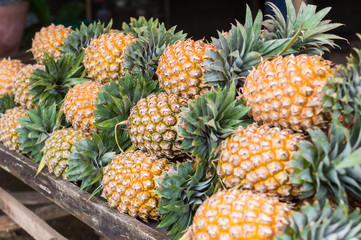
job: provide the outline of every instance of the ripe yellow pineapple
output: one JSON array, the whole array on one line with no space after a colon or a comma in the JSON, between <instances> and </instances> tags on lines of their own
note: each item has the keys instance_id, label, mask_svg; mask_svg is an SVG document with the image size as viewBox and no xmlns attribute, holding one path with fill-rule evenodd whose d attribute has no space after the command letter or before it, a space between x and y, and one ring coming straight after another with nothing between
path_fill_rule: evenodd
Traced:
<instances>
[{"instance_id":1,"label":"ripe yellow pineapple","mask_svg":"<svg viewBox=\"0 0 361 240\"><path fill-rule=\"evenodd\" d=\"M32 42L32 46L31 51L35 59L38 63L42 63L44 56L44 52L51 56L53 56L55 60L59 59L62 53L61 47L65 44L64 41L68 36L72 32L70 27L67 28L62 25L56 25L52 24L47 27L43 27L40 31L36 33L34 38Z\"/></svg>"},{"instance_id":2,"label":"ripe yellow pineapple","mask_svg":"<svg viewBox=\"0 0 361 240\"><path fill-rule=\"evenodd\" d=\"M257 68L252 70L246 79L243 89L243 95L246 105L252 107L251 114L258 123L270 124L274 126L280 126L298 131L306 130L316 126L322 127L327 121L328 116L323 110L323 105L321 99L324 95L323 88L327 81L327 79L333 75L333 71L331 68L331 62L322 60L320 56L310 56L305 54L297 56L291 55L284 57L279 56L270 61L267 60L260 63Z\"/></svg>"},{"instance_id":3,"label":"ripe yellow pineapple","mask_svg":"<svg viewBox=\"0 0 361 240\"><path fill-rule=\"evenodd\" d=\"M181 140L177 133L178 119L181 109L187 105L187 101L184 99L175 95L169 95L164 92L157 95L151 94L146 98L142 98L131 110L129 118L130 124L130 137L133 145L141 150L153 153L160 157L174 158L174 157L182 155L181 146Z\"/></svg>"},{"instance_id":4,"label":"ripe yellow pineapple","mask_svg":"<svg viewBox=\"0 0 361 240\"><path fill-rule=\"evenodd\" d=\"M8 59L5 58L0 61L0 98L7 94L12 94L13 88L12 89L12 84L13 78L24 65L18 60L7 58Z\"/></svg>"},{"instance_id":5,"label":"ripe yellow pineapple","mask_svg":"<svg viewBox=\"0 0 361 240\"><path fill-rule=\"evenodd\" d=\"M298 149L297 145L302 136L297 133L293 133L288 129L282 130L277 127L270 127L267 125L257 126L257 124L252 124L246 128L240 127L235 130L234 134L222 142L220 157L217 168L217 172L226 187L229 188L240 185L242 189L255 190L258 192L266 192L273 195L287 197L293 193L294 188L290 181L290 176L292 169L289 165L293 155Z\"/></svg>"},{"instance_id":6,"label":"ripe yellow pineapple","mask_svg":"<svg viewBox=\"0 0 361 240\"><path fill-rule=\"evenodd\" d=\"M173 45L169 46L164 52L160 58L158 67L156 73L158 77L160 86L169 94L175 94L187 98L193 98L198 95L201 94L207 90L209 86L205 80L204 82L204 76L205 70L203 66L204 61L209 58L204 52L207 51L214 51L216 50L213 44L208 44L202 41L204 40L193 41L191 38L184 41L178 41Z\"/></svg>"},{"instance_id":7,"label":"ripe yellow pineapple","mask_svg":"<svg viewBox=\"0 0 361 240\"><path fill-rule=\"evenodd\" d=\"M76 130L72 128L67 128L59 130L55 130L51 135L45 142L42 152L44 155L41 161L45 163L48 167L49 172L55 174L57 177L62 176L63 179L67 179L65 173L68 167L68 158L70 154L74 147L74 145L78 140L83 139L91 135L80 130Z\"/></svg>"},{"instance_id":8,"label":"ripe yellow pineapple","mask_svg":"<svg viewBox=\"0 0 361 240\"><path fill-rule=\"evenodd\" d=\"M16 108L9 109L1 116L0 121L0 140L4 145L6 147L10 149L11 150L19 151L20 149L20 142L18 141L19 135L19 134L16 130L16 129L21 127L20 121L20 117L24 117L28 116L26 110L20 107L14 107Z\"/></svg>"},{"instance_id":9,"label":"ripe yellow pineapple","mask_svg":"<svg viewBox=\"0 0 361 240\"><path fill-rule=\"evenodd\" d=\"M94 115L96 100L98 97L97 93L100 92L100 88L104 85L91 81L88 81L78 84L71 88L65 97L64 102L63 109L66 116L66 120L71 123L74 129L80 129L86 132L97 132L97 129L94 125L95 120Z\"/></svg>"},{"instance_id":10,"label":"ripe yellow pineapple","mask_svg":"<svg viewBox=\"0 0 361 240\"><path fill-rule=\"evenodd\" d=\"M124 55L126 47L133 43L136 39L130 34L125 34L121 32L110 31L110 32L106 34L102 34L99 38L92 39L89 45L86 49L83 61L85 68L88 77L100 83L105 83L111 80L117 81L119 77L125 76L125 69L123 65L124 59Z\"/></svg>"},{"instance_id":11,"label":"ripe yellow pineapple","mask_svg":"<svg viewBox=\"0 0 361 240\"><path fill-rule=\"evenodd\" d=\"M17 103L21 106L27 109L28 109L32 108L34 104L32 100L32 95L29 93L30 89L31 81L30 83L31 73L36 69L43 69L44 67L43 65L35 64L34 65L28 64L19 71L15 76L12 83L13 84L14 100Z\"/></svg>"},{"instance_id":12,"label":"ripe yellow pineapple","mask_svg":"<svg viewBox=\"0 0 361 240\"><path fill-rule=\"evenodd\" d=\"M290 208L286 203L282 203L276 198L272 198L268 197L264 194L257 194L246 191L242 191L233 189L218 192L202 203L202 204L197 210L193 222L187 234L181 239L187 239L198 240L202 239L213 240L229 239L248 240L273 240L276 235L280 232L280 227L284 226L288 223L286 219L290 214Z\"/></svg>"},{"instance_id":13,"label":"ripe yellow pineapple","mask_svg":"<svg viewBox=\"0 0 361 240\"><path fill-rule=\"evenodd\" d=\"M161 177L165 171L169 170L169 166L165 158L159 158L153 154L146 153L139 151L129 150L114 157L110 164L103 168L104 175L102 181L102 185L103 189L102 196L106 198L110 207L115 207L122 213L127 213L134 217L139 217L145 221L149 218L152 219L159 219L159 214L157 209L160 197L156 194L156 189L158 186L157 178Z\"/></svg>"}]
</instances>

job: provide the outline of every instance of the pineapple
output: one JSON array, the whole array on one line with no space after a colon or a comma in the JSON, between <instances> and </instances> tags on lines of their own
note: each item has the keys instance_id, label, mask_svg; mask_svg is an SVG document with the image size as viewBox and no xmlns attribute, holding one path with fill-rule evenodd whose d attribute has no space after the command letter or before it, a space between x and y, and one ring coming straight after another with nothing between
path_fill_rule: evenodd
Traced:
<instances>
[{"instance_id":1,"label":"pineapple","mask_svg":"<svg viewBox=\"0 0 361 240\"><path fill-rule=\"evenodd\" d=\"M27 109L31 109L32 108L34 104L32 100L32 96L30 93L30 89L31 81L30 83L31 73L36 69L44 69L44 65L34 64L35 65L28 64L19 71L15 76L12 83L13 84L14 100L17 103L21 106Z\"/></svg>"},{"instance_id":2,"label":"pineapple","mask_svg":"<svg viewBox=\"0 0 361 240\"><path fill-rule=\"evenodd\" d=\"M255 68L251 71L246 79L243 89L243 97L247 106L251 107L251 114L256 122L263 124L269 124L280 127L290 128L296 131L302 131L307 130L315 126L323 127L327 126L329 116L323 109L322 97L324 96L323 88L326 83L328 78L333 76L334 72L331 68L331 62L322 59L318 56L311 56L302 54L297 56L291 55L284 57L279 56L270 61L266 60L262 62Z\"/></svg>"},{"instance_id":3,"label":"pineapple","mask_svg":"<svg viewBox=\"0 0 361 240\"><path fill-rule=\"evenodd\" d=\"M246 128L240 127L236 129L232 135L222 142L221 147L221 151L217 168L217 172L226 187L231 188L240 185L242 189L254 190L258 192L266 192L270 195L289 197L294 194L294 187L290 181L290 177L292 169L289 165L293 155L298 149L297 144L302 136L299 134L295 134L288 130L282 130L276 127L273 128L267 125L258 126L257 124L252 124Z\"/></svg>"},{"instance_id":4,"label":"pineapple","mask_svg":"<svg viewBox=\"0 0 361 240\"><path fill-rule=\"evenodd\" d=\"M254 240L256 239L271 240L280 232L280 227L284 226L288 223L286 219L290 214L290 207L285 203L280 202L277 198L272 198L268 197L264 194L257 194L246 191L243 192L239 190L233 189L218 192L202 203L202 204L197 210L187 236L186 234L182 239L190 239L194 240L203 239L213 240L220 239L231 239Z\"/></svg>"},{"instance_id":5,"label":"pineapple","mask_svg":"<svg viewBox=\"0 0 361 240\"><path fill-rule=\"evenodd\" d=\"M154 79L155 71L157 70L159 59L163 53L167 48L178 40L183 41L187 35L181 32L175 32L176 27L173 27L167 30L164 23L158 23L158 19L154 20L151 18L148 22L143 16L138 19L132 18L130 24L123 23L123 29L127 34L131 33L138 36L138 37L134 43L127 47L124 57L124 66L128 71L134 75L136 75L141 72L147 80Z\"/></svg>"},{"instance_id":6,"label":"pineapple","mask_svg":"<svg viewBox=\"0 0 361 240\"><path fill-rule=\"evenodd\" d=\"M330 10L330 8L325 8L316 13L316 6L312 5L303 5L298 13L296 13L292 0L286 0L287 17L285 18L282 11L273 4L270 5L276 16L264 21L263 20L263 15L260 10L253 21L251 9L247 7L244 26L238 22L232 26L226 38L220 31L217 38L212 38L212 42L218 51L205 53L210 58L204 62L205 74L205 80L211 85L222 87L228 86L233 83L238 87L242 87L245 79L251 69L263 60L269 59L279 55L297 54L302 53L312 55L321 55L331 47L337 46L333 40L343 39L333 34L326 33L342 25L337 23L332 23L324 18Z\"/></svg>"},{"instance_id":7,"label":"pineapple","mask_svg":"<svg viewBox=\"0 0 361 240\"><path fill-rule=\"evenodd\" d=\"M12 83L14 76L25 66L19 60L9 59L3 58L0 62L0 97L3 98L5 94L11 95L13 92L13 88Z\"/></svg>"},{"instance_id":8,"label":"pineapple","mask_svg":"<svg viewBox=\"0 0 361 240\"><path fill-rule=\"evenodd\" d=\"M174 95L169 95L163 92L157 95L151 94L145 98L140 99L136 105L131 110L129 118L130 124L130 129L129 133L133 146L143 151L147 151L161 157L174 158L182 155L181 146L180 148L181 140L177 134L177 129L178 117L183 107L187 106L187 101Z\"/></svg>"},{"instance_id":9,"label":"pineapple","mask_svg":"<svg viewBox=\"0 0 361 240\"><path fill-rule=\"evenodd\" d=\"M81 139L83 139L89 136L89 134L72 128L65 128L63 129L55 130L45 142L45 144L42 150L43 155L44 155L39 166L38 172L40 172L45 165L47 165L49 172L54 174L58 177L61 176L66 181L67 177L65 173L68 167L68 158L74 148L74 144Z\"/></svg>"},{"instance_id":10,"label":"pineapple","mask_svg":"<svg viewBox=\"0 0 361 240\"><path fill-rule=\"evenodd\" d=\"M70 33L67 38L64 39L64 45L60 47L60 49L63 53L67 53L73 55L77 55L77 56L81 55L88 46L91 40L97 38L102 34L105 34L109 32L112 26L112 21L110 21L108 25L105 27L99 20L98 22L90 23L89 25L85 25L82 21L81 26Z\"/></svg>"},{"instance_id":11,"label":"pineapple","mask_svg":"<svg viewBox=\"0 0 361 240\"><path fill-rule=\"evenodd\" d=\"M160 92L157 81L148 81L144 78L142 73L138 73L137 75L132 75L127 72L124 77L120 79L118 84L112 81L104 86L98 94L97 103L95 106L94 116L97 121L93 124L100 130L98 131L105 133L105 132L114 137L109 140L114 142L118 141L120 147L124 152L131 144L130 138L127 129L121 126L118 127L117 125L127 120L130 114L131 108L142 98L146 98L149 94Z\"/></svg>"},{"instance_id":12,"label":"pineapple","mask_svg":"<svg viewBox=\"0 0 361 240\"><path fill-rule=\"evenodd\" d=\"M204 43L204 40L193 41L191 38L184 41L177 41L175 44L168 47L160 58L158 67L156 73L158 77L160 87L166 90L167 94L175 94L187 98L193 98L198 95L202 94L210 87L204 80L204 76L205 70L202 63L209 58L204 52L207 51L215 51L215 47L211 44Z\"/></svg>"},{"instance_id":13,"label":"pineapple","mask_svg":"<svg viewBox=\"0 0 361 240\"><path fill-rule=\"evenodd\" d=\"M122 32L110 31L109 33L100 35L97 39L92 39L89 45L85 50L83 62L88 77L99 83L106 83L112 80L117 81L119 77L125 76L125 70L123 65L124 59L124 54L126 47L133 43L136 39L130 34L126 34Z\"/></svg>"},{"instance_id":14,"label":"pineapple","mask_svg":"<svg viewBox=\"0 0 361 240\"><path fill-rule=\"evenodd\" d=\"M169 169L169 166L165 158L158 158L156 155L139 151L128 150L122 154L116 155L115 157L108 166L104 167L104 176L101 183L103 188L102 196L106 198L110 207L115 207L122 213L127 213L134 217L139 217L146 222L148 218L153 219L159 219L159 214L157 210L160 196L156 194L156 189L158 185L156 179L160 177L163 173Z\"/></svg>"},{"instance_id":15,"label":"pineapple","mask_svg":"<svg viewBox=\"0 0 361 240\"><path fill-rule=\"evenodd\" d=\"M34 38L32 42L32 46L31 51L36 61L41 64L45 56L44 52L54 57L55 60L59 59L63 52L61 48L64 44L64 39L66 39L71 32L70 26L67 28L62 25L56 25L52 24L47 27L43 27L40 31L36 33Z\"/></svg>"},{"instance_id":16,"label":"pineapple","mask_svg":"<svg viewBox=\"0 0 361 240\"><path fill-rule=\"evenodd\" d=\"M25 117L28 115L27 114L26 110L20 107L14 107L14 108L6 110L6 112L1 116L0 121L0 140L4 145L6 147L11 150L20 151L20 143L18 139L19 138L19 134L16 129L20 127L21 127L20 120L21 117Z\"/></svg>"},{"instance_id":17,"label":"pineapple","mask_svg":"<svg viewBox=\"0 0 361 240\"><path fill-rule=\"evenodd\" d=\"M103 85L99 83L91 81L88 81L78 84L71 88L65 97L63 106L63 110L66 116L66 121L71 122L74 129L80 129L86 132L97 132L98 130L94 125L95 120L94 115L96 100L98 97L97 93L101 91L100 89Z\"/></svg>"}]
</instances>

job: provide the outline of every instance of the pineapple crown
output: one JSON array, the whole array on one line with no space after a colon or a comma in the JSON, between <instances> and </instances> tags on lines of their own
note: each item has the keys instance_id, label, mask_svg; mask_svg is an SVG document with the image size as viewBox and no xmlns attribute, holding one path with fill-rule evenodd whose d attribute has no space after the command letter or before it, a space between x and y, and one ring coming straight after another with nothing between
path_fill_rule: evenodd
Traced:
<instances>
[{"instance_id":1,"label":"pineapple crown","mask_svg":"<svg viewBox=\"0 0 361 240\"><path fill-rule=\"evenodd\" d=\"M361 229L359 224L361 220L360 209L356 210L349 214L349 207L343 203L338 205L336 209L332 208L331 204L327 201L323 207L317 202L312 205L308 204L302 207L300 211L292 211L288 220L289 224L282 228L282 233L275 237L276 240L292 240L307 239L311 240L324 239L341 239L346 240L361 239Z\"/></svg>"},{"instance_id":2,"label":"pineapple crown","mask_svg":"<svg viewBox=\"0 0 361 240\"><path fill-rule=\"evenodd\" d=\"M330 23L330 20L324 20L325 17L332 8L328 7L316 12L316 6L308 4L302 3L297 14L292 1L293 0L286 0L287 17L285 18L280 10L273 3L269 2L268 3L274 13L274 16L269 16L269 19L263 22L265 29L264 39L277 39L292 38L296 33L298 36L292 43L291 48L300 54L317 55L322 55L325 51L329 51L327 47L336 47L334 40L345 40L337 35L325 33L341 26L343 24L335 23Z\"/></svg>"},{"instance_id":3,"label":"pineapple crown","mask_svg":"<svg viewBox=\"0 0 361 240\"><path fill-rule=\"evenodd\" d=\"M21 106L19 104L15 103L14 99L14 95L13 94L9 95L10 94L5 94L4 96L0 98L0 118L2 113L3 115L7 109L9 109L13 108L17 106Z\"/></svg>"},{"instance_id":4,"label":"pineapple crown","mask_svg":"<svg viewBox=\"0 0 361 240\"><path fill-rule=\"evenodd\" d=\"M160 186L157 190L157 194L161 196L158 210L161 215L161 221L158 227L168 227L169 234L171 235L171 239L179 239L187 228L192 224L194 214L198 207L209 197L215 192L218 179L213 167L209 168L207 160L196 166L196 170L190 162L182 163L175 167L175 173L171 174L165 173L162 181L160 181ZM212 177L206 177L211 173Z\"/></svg>"},{"instance_id":5,"label":"pineapple crown","mask_svg":"<svg viewBox=\"0 0 361 240\"><path fill-rule=\"evenodd\" d=\"M261 40L261 30L263 17L260 10L253 22L252 14L250 9L247 5L245 24L243 25L236 21L236 25L232 25L231 30L226 34L218 33L218 38L212 38L212 41L218 51L206 51L205 54L210 58L204 62L204 68L206 69L205 80L214 86L218 86L222 88L230 85L233 81L239 87L243 86L245 77L247 76L249 71L263 59L261 58L267 58L278 54L286 49L293 38L289 38L272 40L266 42Z\"/></svg>"},{"instance_id":6,"label":"pineapple crown","mask_svg":"<svg viewBox=\"0 0 361 240\"><path fill-rule=\"evenodd\" d=\"M84 72L84 68L81 62L83 58L84 52L78 56L69 54L62 55L61 58L55 61L54 58L46 53L44 53L45 55L43 62L45 69L35 69L31 74L30 82L33 84L30 87L30 93L33 97L34 103L40 107L50 107L54 103L60 105L68 91L71 87L79 83L87 81L88 79L82 78Z\"/></svg>"},{"instance_id":7,"label":"pineapple crown","mask_svg":"<svg viewBox=\"0 0 361 240\"><path fill-rule=\"evenodd\" d=\"M338 118L343 118L342 123L345 125L351 124L355 114L355 108L361 109L361 95L359 94L361 90L361 50L355 48L356 56L351 55L351 56L347 58L347 66L342 65L338 65L333 78L329 78L324 88L325 95L323 98L323 103L325 111L332 112ZM357 36L361 39L361 35Z\"/></svg>"},{"instance_id":8,"label":"pineapple crown","mask_svg":"<svg viewBox=\"0 0 361 240\"><path fill-rule=\"evenodd\" d=\"M22 127L17 129L19 135L18 139L24 152L30 154L34 162L38 162L42 159L43 155L41 151L45 145L45 141L49 138L53 131L57 130L64 126L68 126L71 125L66 123L64 115L59 115L59 111L57 109L56 104L54 104L48 108L42 108L38 107L35 109L31 109L27 112L28 116L20 119Z\"/></svg>"},{"instance_id":9,"label":"pineapple crown","mask_svg":"<svg viewBox=\"0 0 361 240\"><path fill-rule=\"evenodd\" d=\"M137 38L140 36L142 36L144 31L146 31L150 28L158 28L160 24L158 19L149 18L151 19L147 20L145 17L141 16L137 19L135 18L131 18L129 24L124 22L122 26L122 29L125 33L130 34Z\"/></svg>"},{"instance_id":10,"label":"pineapple crown","mask_svg":"<svg viewBox=\"0 0 361 240\"><path fill-rule=\"evenodd\" d=\"M117 126L128 119L130 113L130 109L142 98L146 97L153 92L159 91L158 85L158 81L147 81L140 72L135 76L127 72L123 78L119 79L119 85L118 85L112 81L103 87L98 95L97 103L95 109L94 116L96 120L95 125L97 127L102 131L106 131L115 138L112 140L118 142L118 147L124 151L131 145L131 142L127 131Z\"/></svg>"},{"instance_id":11,"label":"pineapple crown","mask_svg":"<svg viewBox=\"0 0 361 240\"><path fill-rule=\"evenodd\" d=\"M292 0L286 0L287 10L287 18L285 19L280 11L274 4L270 3L271 8L275 13L275 17L270 16L270 19L263 21L262 13L259 11L253 22L251 11L247 5L246 17L244 25L238 23L226 34L218 33L218 38L212 38L212 42L216 46L217 52L205 52L210 57L204 64L206 71L204 79L212 85L221 87L228 86L234 81L238 87L242 87L248 72L262 60L272 58L278 55L299 54L303 53L312 54L321 54L327 50L327 46L336 47L334 40L343 38L326 32L342 25L340 24L332 23L328 20L322 20L331 8L324 9L316 13L316 7L312 5L307 5L303 4L298 14L296 14Z\"/></svg>"},{"instance_id":12,"label":"pineapple crown","mask_svg":"<svg viewBox=\"0 0 361 240\"><path fill-rule=\"evenodd\" d=\"M232 84L229 89L227 88L209 91L190 102L187 107L182 110L180 118L180 123L178 127L178 133L183 139L181 147L186 152L191 152L193 155L203 159L213 160L216 156L216 149L222 141L228 137L234 130L236 128L241 125L246 126L253 122L247 114L250 108L245 106L242 99L238 100L235 100L236 91L235 88L235 84Z\"/></svg>"},{"instance_id":13,"label":"pineapple crown","mask_svg":"<svg viewBox=\"0 0 361 240\"><path fill-rule=\"evenodd\" d=\"M185 40L186 34L181 33L183 31L175 32L176 27L172 27L171 29L167 30L165 27L164 23L153 25L148 25L142 28L133 30L137 33L138 37L135 42L127 47L126 52L124 57L125 59L124 65L126 69L130 72L135 75L142 71L147 79L153 79L156 70L158 65L159 58L163 53L167 46L174 44L178 40Z\"/></svg>"},{"instance_id":14,"label":"pineapple crown","mask_svg":"<svg viewBox=\"0 0 361 240\"><path fill-rule=\"evenodd\" d=\"M68 53L71 55L76 55L78 56L83 53L85 48L90 44L91 39L96 38L98 38L101 34L105 34L109 32L112 26L112 21L110 21L106 28L104 24L99 21L89 24L88 26L83 23L85 22L82 22L80 28L75 30L70 33L66 39L64 39L64 46L61 47L61 51L64 53Z\"/></svg>"},{"instance_id":15,"label":"pineapple crown","mask_svg":"<svg viewBox=\"0 0 361 240\"><path fill-rule=\"evenodd\" d=\"M291 182L300 187L301 192L300 197L304 199L314 196L323 205L328 198L332 197L337 203L343 201L348 204L348 197L352 196L361 201L361 162L359 157L361 154L361 117L358 109L355 113L355 121L350 130L345 127L333 116L332 126L327 136L321 129L317 128L309 131L312 142L306 140L299 142L299 151L295 153L293 160L291 160L290 165L294 170L291 176Z\"/></svg>"},{"instance_id":16,"label":"pineapple crown","mask_svg":"<svg viewBox=\"0 0 361 240\"><path fill-rule=\"evenodd\" d=\"M87 191L93 188L96 189L100 187L100 182L103 176L103 167L111 162L111 161L116 155L115 151L116 145L114 141L112 141L113 136L110 135L105 132L98 134L93 134L92 138L88 138L82 139L78 141L74 144L75 147L72 152L69 156L68 164L68 168L66 172L66 176L68 177L67 181L81 181L80 189Z\"/></svg>"}]
</instances>

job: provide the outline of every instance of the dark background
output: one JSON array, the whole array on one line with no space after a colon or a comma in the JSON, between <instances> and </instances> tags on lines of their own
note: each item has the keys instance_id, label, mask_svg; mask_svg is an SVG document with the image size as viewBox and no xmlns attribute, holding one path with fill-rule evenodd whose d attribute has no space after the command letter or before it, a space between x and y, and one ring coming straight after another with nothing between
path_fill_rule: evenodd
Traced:
<instances>
[{"instance_id":1,"label":"dark background","mask_svg":"<svg viewBox=\"0 0 361 240\"><path fill-rule=\"evenodd\" d=\"M91 13L92 19L96 19L104 6L108 10L116 28L121 28L121 22L129 22L130 17L137 17L141 15L158 18L169 26L177 25L179 30L182 30L195 39L200 39L204 37L209 40L211 36L217 36L217 30L228 30L230 27L230 23L234 23L236 19L243 24L245 13L247 3L255 14L260 9L264 12L264 1L260 0L102 0L92 0L92 9ZM317 5L319 9L331 6L332 9L326 18L346 25L333 32L351 40L356 39L355 35L356 31L361 33L361 21L360 4L359 0L348 0L344 1L336 0L313 0L312 2ZM74 2L74 0L47 0L51 14L55 16L60 7L68 2ZM80 19L86 19L85 8L78 17ZM85 0L76 1L84 4ZM283 1L281 0L272 0L275 1Z\"/></svg>"}]
</instances>

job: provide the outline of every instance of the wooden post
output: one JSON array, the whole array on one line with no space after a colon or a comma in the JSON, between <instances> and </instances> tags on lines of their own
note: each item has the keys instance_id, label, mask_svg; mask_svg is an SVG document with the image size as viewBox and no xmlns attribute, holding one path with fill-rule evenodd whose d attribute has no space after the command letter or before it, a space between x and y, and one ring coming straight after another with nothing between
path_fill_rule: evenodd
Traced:
<instances>
[{"instance_id":1,"label":"wooden post","mask_svg":"<svg viewBox=\"0 0 361 240\"><path fill-rule=\"evenodd\" d=\"M50 205L43 206L36 208L33 210L35 214L45 221L54 219L69 215L69 213L64 210L56 205L54 204L48 204ZM0 232L6 232L16 230L20 228L22 228L7 216L3 215L4 216L0 216Z\"/></svg>"},{"instance_id":2,"label":"wooden post","mask_svg":"<svg viewBox=\"0 0 361 240\"><path fill-rule=\"evenodd\" d=\"M52 228L44 221L31 211L0 187L0 209L10 217L16 223L33 237L36 239L43 240L55 239L60 240L66 240L66 238L61 235L56 231Z\"/></svg>"},{"instance_id":3,"label":"wooden post","mask_svg":"<svg viewBox=\"0 0 361 240\"><path fill-rule=\"evenodd\" d=\"M92 11L92 7L91 0L86 0L86 18L87 20L91 20L92 18L92 13L91 15Z\"/></svg>"},{"instance_id":4,"label":"wooden post","mask_svg":"<svg viewBox=\"0 0 361 240\"><path fill-rule=\"evenodd\" d=\"M307 0L293 0L293 4L295 8L296 12L297 14L299 10L302 3L307 3Z\"/></svg>"}]
</instances>

